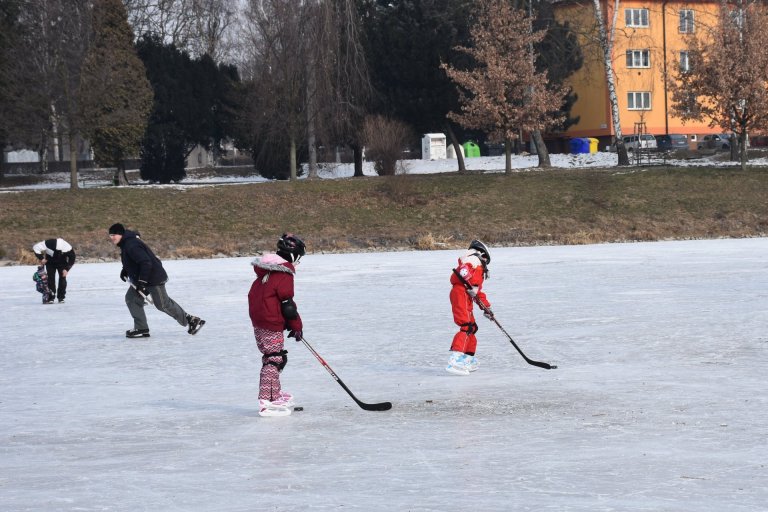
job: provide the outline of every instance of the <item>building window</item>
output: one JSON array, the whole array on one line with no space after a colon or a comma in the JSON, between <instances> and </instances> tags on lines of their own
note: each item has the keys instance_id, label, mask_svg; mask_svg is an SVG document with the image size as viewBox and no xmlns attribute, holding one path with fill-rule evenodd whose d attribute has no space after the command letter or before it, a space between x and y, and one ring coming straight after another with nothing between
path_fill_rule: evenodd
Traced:
<instances>
[{"instance_id":1,"label":"building window","mask_svg":"<svg viewBox=\"0 0 768 512\"><path fill-rule=\"evenodd\" d=\"M651 92L628 92L628 110L651 110Z\"/></svg>"},{"instance_id":2,"label":"building window","mask_svg":"<svg viewBox=\"0 0 768 512\"><path fill-rule=\"evenodd\" d=\"M689 56L689 51L680 51L679 56L679 62L680 66L679 68L680 72L685 73L690 72L691 68Z\"/></svg>"},{"instance_id":3,"label":"building window","mask_svg":"<svg viewBox=\"0 0 768 512\"><path fill-rule=\"evenodd\" d=\"M679 33L694 33L694 11L689 9L684 9L679 11Z\"/></svg>"},{"instance_id":4,"label":"building window","mask_svg":"<svg viewBox=\"0 0 768 512\"><path fill-rule=\"evenodd\" d=\"M648 9L625 9L625 21L627 27L649 27L649 20Z\"/></svg>"},{"instance_id":5,"label":"building window","mask_svg":"<svg viewBox=\"0 0 768 512\"><path fill-rule=\"evenodd\" d=\"M647 48L646 50L627 50L626 55L626 63L628 68L650 68L650 52Z\"/></svg>"}]
</instances>

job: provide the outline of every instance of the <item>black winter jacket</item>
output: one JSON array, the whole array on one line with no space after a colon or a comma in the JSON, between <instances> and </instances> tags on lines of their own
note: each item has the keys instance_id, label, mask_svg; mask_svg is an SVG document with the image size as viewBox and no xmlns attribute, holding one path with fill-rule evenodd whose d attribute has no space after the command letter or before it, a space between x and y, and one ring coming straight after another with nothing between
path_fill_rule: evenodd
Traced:
<instances>
[{"instance_id":1,"label":"black winter jacket","mask_svg":"<svg viewBox=\"0 0 768 512\"><path fill-rule=\"evenodd\" d=\"M153 286L159 285L164 283L169 279L165 271L160 260L156 257L149 247L139 238L137 233L126 229L121 240L118 244L121 250L121 258L123 267L131 281L136 284L140 281L145 281L148 285Z\"/></svg>"}]
</instances>

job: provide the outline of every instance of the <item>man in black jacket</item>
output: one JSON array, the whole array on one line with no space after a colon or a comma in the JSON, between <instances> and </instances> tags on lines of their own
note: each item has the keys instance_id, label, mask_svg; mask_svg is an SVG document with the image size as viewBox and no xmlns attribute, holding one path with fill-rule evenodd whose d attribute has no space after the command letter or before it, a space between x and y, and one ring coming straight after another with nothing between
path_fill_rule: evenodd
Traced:
<instances>
[{"instance_id":1,"label":"man in black jacket","mask_svg":"<svg viewBox=\"0 0 768 512\"><path fill-rule=\"evenodd\" d=\"M150 297L156 308L172 317L181 325L187 327L189 334L196 334L206 322L198 317L187 314L184 309L169 297L165 289L168 276L163 267L161 262L150 249L139 237L138 233L128 230L120 223L115 223L109 229L109 235L112 243L119 247L121 251L122 268L120 278L124 281L129 281L131 285L126 294L125 301L134 320L134 328L126 331L126 338L150 337L144 306L146 297Z\"/></svg>"},{"instance_id":2,"label":"man in black jacket","mask_svg":"<svg viewBox=\"0 0 768 512\"><path fill-rule=\"evenodd\" d=\"M33 251L38 260L45 266L48 275L49 299L46 303L51 305L54 301L54 297L58 297L59 303L64 303L67 289L67 278L68 274L75 262L76 258L75 252L71 245L62 238L55 238L38 242L33 247ZM56 278L57 272L59 277L58 290L56 284Z\"/></svg>"}]
</instances>

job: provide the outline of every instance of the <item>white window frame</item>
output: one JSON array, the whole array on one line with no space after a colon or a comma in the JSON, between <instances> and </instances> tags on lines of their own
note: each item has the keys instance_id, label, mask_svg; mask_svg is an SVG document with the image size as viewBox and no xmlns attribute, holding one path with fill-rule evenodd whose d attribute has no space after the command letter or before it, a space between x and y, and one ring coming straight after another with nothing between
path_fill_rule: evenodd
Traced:
<instances>
[{"instance_id":1,"label":"white window frame","mask_svg":"<svg viewBox=\"0 0 768 512\"><path fill-rule=\"evenodd\" d=\"M627 8L625 11L625 23L627 27L638 27L645 28L649 27L649 10L646 8L633 9Z\"/></svg>"},{"instance_id":2,"label":"white window frame","mask_svg":"<svg viewBox=\"0 0 768 512\"><path fill-rule=\"evenodd\" d=\"M681 9L679 12L679 33L686 33L691 34L695 32L695 12L691 9Z\"/></svg>"},{"instance_id":3,"label":"white window frame","mask_svg":"<svg viewBox=\"0 0 768 512\"><path fill-rule=\"evenodd\" d=\"M645 91L633 91L627 93L627 100L628 110L651 110L651 92Z\"/></svg>"},{"instance_id":4,"label":"white window frame","mask_svg":"<svg viewBox=\"0 0 768 512\"><path fill-rule=\"evenodd\" d=\"M650 49L645 49L641 50L626 50L626 64L627 68L650 68Z\"/></svg>"},{"instance_id":5,"label":"white window frame","mask_svg":"<svg viewBox=\"0 0 768 512\"><path fill-rule=\"evenodd\" d=\"M688 50L683 50L679 52L679 70L683 73L687 73L691 71L690 58L690 54Z\"/></svg>"}]
</instances>

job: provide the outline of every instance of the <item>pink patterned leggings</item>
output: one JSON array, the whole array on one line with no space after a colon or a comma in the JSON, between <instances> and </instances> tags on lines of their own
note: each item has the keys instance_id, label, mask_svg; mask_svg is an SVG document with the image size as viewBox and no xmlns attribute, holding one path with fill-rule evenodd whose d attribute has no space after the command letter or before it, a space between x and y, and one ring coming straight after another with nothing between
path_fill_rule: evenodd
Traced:
<instances>
[{"instance_id":1,"label":"pink patterned leggings","mask_svg":"<svg viewBox=\"0 0 768 512\"><path fill-rule=\"evenodd\" d=\"M259 399L264 399L272 401L277 399L280 395L281 388L279 376L281 370L275 365L280 365L287 360L287 356L278 354L283 351L284 343L283 331L277 332L257 327L254 327L254 333L259 351L263 354L262 359L262 366L260 374ZM269 356L266 354L275 354Z\"/></svg>"}]
</instances>

